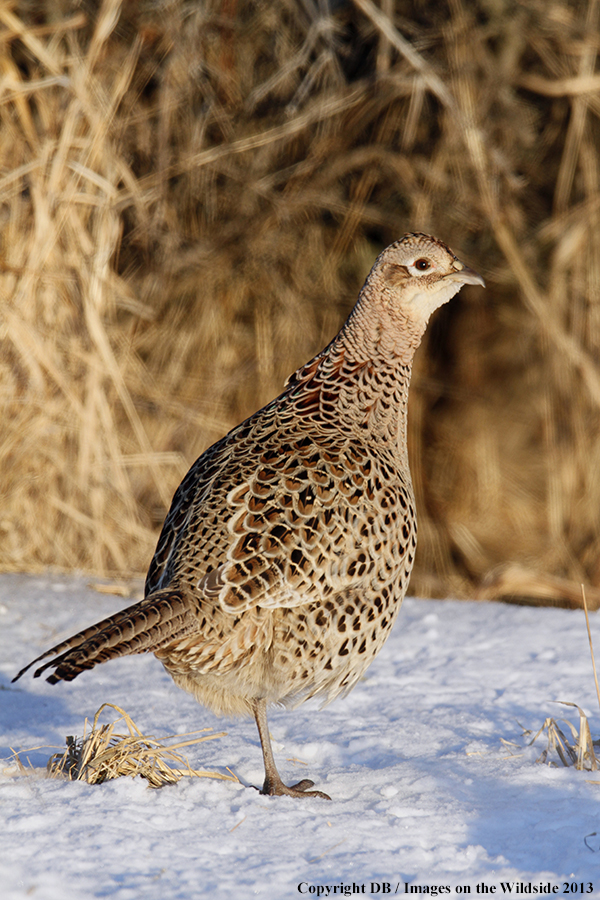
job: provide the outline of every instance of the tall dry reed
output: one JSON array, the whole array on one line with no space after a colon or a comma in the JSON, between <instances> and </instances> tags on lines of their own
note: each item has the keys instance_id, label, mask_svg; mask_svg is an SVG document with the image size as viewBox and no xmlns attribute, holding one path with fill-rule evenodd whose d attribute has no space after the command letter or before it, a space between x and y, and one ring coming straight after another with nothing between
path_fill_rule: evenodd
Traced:
<instances>
[{"instance_id":1,"label":"tall dry reed","mask_svg":"<svg viewBox=\"0 0 600 900\"><path fill-rule=\"evenodd\" d=\"M411 455L420 517L420 545L412 588L420 593L570 598L585 581L590 605L597 605L600 585L600 253L598 1L536 0L340 0L191 0L86 2L6 0L0 4L0 401L2 405L0 568L30 570L46 566L125 574L144 570L173 490L196 454L279 390L286 375L324 345L342 322L378 250L407 230L429 230L444 239L488 279L484 301L466 291L438 315L417 363L410 412Z\"/></svg>"}]
</instances>

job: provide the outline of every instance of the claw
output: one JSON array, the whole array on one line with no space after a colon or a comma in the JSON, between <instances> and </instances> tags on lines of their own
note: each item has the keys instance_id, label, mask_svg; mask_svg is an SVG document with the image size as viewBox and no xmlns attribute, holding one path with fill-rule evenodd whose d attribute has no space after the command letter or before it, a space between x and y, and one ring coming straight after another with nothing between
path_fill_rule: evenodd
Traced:
<instances>
[{"instance_id":1,"label":"claw","mask_svg":"<svg viewBox=\"0 0 600 900\"><path fill-rule=\"evenodd\" d=\"M309 779L305 779L292 786L286 786L281 780L271 779L267 778L260 793L264 795L279 796L289 796L297 798L314 797L318 797L322 799L331 800L331 797L322 791L312 791L307 789L313 787L314 782Z\"/></svg>"}]
</instances>

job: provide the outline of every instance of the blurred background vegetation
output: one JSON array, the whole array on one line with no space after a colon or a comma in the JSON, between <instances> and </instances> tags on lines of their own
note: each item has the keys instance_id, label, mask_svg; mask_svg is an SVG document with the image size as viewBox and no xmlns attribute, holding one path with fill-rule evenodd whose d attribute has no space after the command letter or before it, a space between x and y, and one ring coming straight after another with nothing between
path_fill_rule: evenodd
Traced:
<instances>
[{"instance_id":1,"label":"blurred background vegetation","mask_svg":"<svg viewBox=\"0 0 600 900\"><path fill-rule=\"evenodd\" d=\"M436 316L417 358L410 407L410 451L419 513L420 541L411 591L426 596L509 597L576 605L584 582L592 606L600 602L600 135L599 2L593 0L297 0L4 0L0 6L0 570L33 571L50 567L126 577L145 571L173 491L193 460L223 433L280 391L286 376L324 346L343 322L378 251L410 229L435 233L487 279L487 291L466 289Z\"/></svg>"}]
</instances>

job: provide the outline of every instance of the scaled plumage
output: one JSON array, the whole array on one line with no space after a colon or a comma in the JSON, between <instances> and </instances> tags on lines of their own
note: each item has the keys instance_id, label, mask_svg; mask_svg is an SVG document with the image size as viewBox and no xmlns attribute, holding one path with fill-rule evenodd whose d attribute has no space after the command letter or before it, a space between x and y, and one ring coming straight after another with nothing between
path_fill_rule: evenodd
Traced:
<instances>
[{"instance_id":1,"label":"scaled plumage","mask_svg":"<svg viewBox=\"0 0 600 900\"><path fill-rule=\"evenodd\" d=\"M406 442L406 409L412 361L432 312L459 291L463 284L484 284L483 279L460 262L445 244L424 234L408 234L379 254L345 326L326 348L289 378L283 393L210 447L194 464L176 492L147 575L144 600L56 645L20 672L48 656L54 657L35 671L35 677L53 667L48 682L68 681L102 661L127 654L154 652L177 683L216 713L255 714L265 758L265 793L327 796L305 781L290 788L282 783L272 757L266 717L268 703L293 705L318 694L327 702L352 688L383 645L399 611L411 573L416 545L416 521Z\"/></svg>"}]
</instances>

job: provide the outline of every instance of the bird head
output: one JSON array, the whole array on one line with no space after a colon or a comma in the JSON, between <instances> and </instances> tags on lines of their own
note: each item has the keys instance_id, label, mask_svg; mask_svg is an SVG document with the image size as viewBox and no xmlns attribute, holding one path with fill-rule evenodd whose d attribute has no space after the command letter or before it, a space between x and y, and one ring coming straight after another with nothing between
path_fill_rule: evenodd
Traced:
<instances>
[{"instance_id":1,"label":"bird head","mask_svg":"<svg viewBox=\"0 0 600 900\"><path fill-rule=\"evenodd\" d=\"M404 314L417 324L426 324L434 310L451 299L465 284L485 286L484 279L476 272L462 263L447 245L433 237L419 233L409 233L385 249L376 260L367 283L374 279L386 302L394 306L398 305Z\"/></svg>"}]
</instances>

